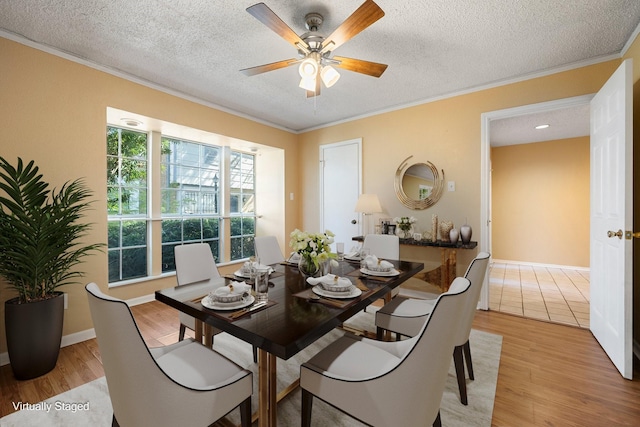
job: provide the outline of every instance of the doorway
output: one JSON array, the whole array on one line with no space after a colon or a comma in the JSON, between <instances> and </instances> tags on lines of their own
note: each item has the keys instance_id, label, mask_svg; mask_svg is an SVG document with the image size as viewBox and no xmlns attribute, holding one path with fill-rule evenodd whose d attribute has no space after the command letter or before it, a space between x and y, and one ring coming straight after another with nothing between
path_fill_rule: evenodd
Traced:
<instances>
[{"instance_id":1,"label":"doorway","mask_svg":"<svg viewBox=\"0 0 640 427\"><path fill-rule=\"evenodd\" d=\"M482 115L482 144L481 223L486 225L481 231L482 250L492 253L492 264L487 277L489 286L483 287L480 308L507 312L511 314L588 328L589 296L588 253L579 263L563 263L553 262L554 257L543 253L544 262L528 253L513 253L513 247L505 247L504 242L496 239L492 220L498 219L501 226L509 216L525 215L529 212L518 213L520 206L516 200L495 218L492 188L492 162L491 158L492 138L491 125L500 126L507 121L524 122L533 117L555 114L571 109L587 107L593 95L583 96L491 112ZM510 233L511 244L516 245L518 239L534 241L545 240L539 226L522 228ZM536 193L541 189L521 187L535 185L525 180L513 190L522 197L537 198ZM514 140L518 144L523 144L526 160L538 149L544 149L546 143L527 144L537 140ZM583 184L588 197L589 178L587 165ZM511 165L513 170L526 169L530 162L526 161L518 165ZM503 260L496 256L494 244L502 250ZM549 177L544 176L532 178L528 175L527 179L541 182ZM588 139L584 148L588 166ZM539 218L544 224L553 221L546 218ZM513 147L514 151L502 151L512 153L517 152L518 147ZM503 193L498 192L499 197L505 197ZM571 134L559 138L570 138ZM504 256L505 252L514 256ZM538 219L524 221L528 223ZM579 141L583 146L586 141ZM581 268L570 268L577 265ZM588 235L588 227L584 233ZM550 231L554 235L559 233ZM588 239L585 244L588 248ZM588 200L586 209L588 213Z\"/></svg>"}]
</instances>

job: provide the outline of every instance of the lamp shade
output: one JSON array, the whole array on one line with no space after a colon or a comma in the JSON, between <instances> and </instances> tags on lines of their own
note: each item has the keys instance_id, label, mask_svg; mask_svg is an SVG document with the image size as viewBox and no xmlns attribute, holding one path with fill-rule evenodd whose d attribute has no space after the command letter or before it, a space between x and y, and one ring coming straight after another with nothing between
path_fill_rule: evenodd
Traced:
<instances>
[{"instance_id":1,"label":"lamp shade","mask_svg":"<svg viewBox=\"0 0 640 427\"><path fill-rule=\"evenodd\" d=\"M364 213L368 214L373 213L382 212L380 202L376 194L361 194L356 204L355 208L355 212Z\"/></svg>"},{"instance_id":2,"label":"lamp shade","mask_svg":"<svg viewBox=\"0 0 640 427\"><path fill-rule=\"evenodd\" d=\"M321 76L322 80L327 88L331 87L337 82L341 75L332 67L327 65L322 68L321 72Z\"/></svg>"}]
</instances>

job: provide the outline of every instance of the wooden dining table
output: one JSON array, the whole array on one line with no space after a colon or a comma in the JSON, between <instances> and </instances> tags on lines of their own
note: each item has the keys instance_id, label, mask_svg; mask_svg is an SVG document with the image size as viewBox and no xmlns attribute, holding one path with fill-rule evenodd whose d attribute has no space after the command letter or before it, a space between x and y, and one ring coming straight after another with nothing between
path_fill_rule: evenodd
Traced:
<instances>
[{"instance_id":1,"label":"wooden dining table","mask_svg":"<svg viewBox=\"0 0 640 427\"><path fill-rule=\"evenodd\" d=\"M196 324L204 325L196 331L196 338L205 337L205 345L211 346L212 331L216 329L226 332L258 348L258 426L277 426L277 401L298 386L297 381L278 395L276 388L277 369L276 364L277 358L287 360L362 310L423 269L423 263L389 260L397 271L398 275L380 276L368 275L361 272L360 263L344 260L331 270L333 274L349 279L360 292L358 296L346 299L323 299L311 301L310 297L315 294L296 266L285 263L272 265L274 271L270 274L268 304L256 310L234 318L229 311L213 310L202 306L202 298L216 288L229 283L234 277L222 277L218 280L164 289L155 292L155 299L196 318ZM318 310L318 305L322 306L323 310Z\"/></svg>"}]
</instances>

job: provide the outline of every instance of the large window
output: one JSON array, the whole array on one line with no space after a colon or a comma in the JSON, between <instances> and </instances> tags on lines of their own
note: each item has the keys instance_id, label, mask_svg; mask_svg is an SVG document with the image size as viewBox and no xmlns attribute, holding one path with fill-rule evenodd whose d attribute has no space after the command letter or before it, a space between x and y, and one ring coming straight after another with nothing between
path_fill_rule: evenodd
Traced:
<instances>
[{"instance_id":1,"label":"large window","mask_svg":"<svg viewBox=\"0 0 640 427\"><path fill-rule=\"evenodd\" d=\"M185 243L204 242L209 244L216 261L220 262L220 215L219 211L220 193L220 169L221 147L212 146L169 138L163 138L162 145L168 147L167 152L162 155L161 174L162 224L162 272L175 270L174 246Z\"/></svg>"},{"instance_id":2,"label":"large window","mask_svg":"<svg viewBox=\"0 0 640 427\"><path fill-rule=\"evenodd\" d=\"M147 237L148 219L147 210L148 180L148 149L147 134L114 127L107 127L107 185L108 219L108 245L109 283L146 276L148 267L147 254Z\"/></svg>"},{"instance_id":3,"label":"large window","mask_svg":"<svg viewBox=\"0 0 640 427\"><path fill-rule=\"evenodd\" d=\"M209 244L217 263L242 259L254 254L254 239L256 226L255 203L255 155L218 146L109 126L107 130L107 160L109 283L117 283L175 270L174 249L176 245L200 242ZM161 242L151 241L154 229L161 234ZM152 158L160 158L159 164L153 164ZM160 182L154 188L151 182Z\"/></svg>"},{"instance_id":4,"label":"large window","mask_svg":"<svg viewBox=\"0 0 640 427\"><path fill-rule=\"evenodd\" d=\"M255 218L255 156L244 153L232 151L230 158L230 203L231 225L231 260L239 259L254 255Z\"/></svg>"}]
</instances>

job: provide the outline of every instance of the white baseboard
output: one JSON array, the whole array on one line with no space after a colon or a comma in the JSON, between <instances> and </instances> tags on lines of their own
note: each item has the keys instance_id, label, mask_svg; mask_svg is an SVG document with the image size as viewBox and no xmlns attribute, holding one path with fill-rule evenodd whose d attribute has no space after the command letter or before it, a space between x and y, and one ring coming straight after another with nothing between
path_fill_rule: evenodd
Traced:
<instances>
[{"instance_id":1,"label":"white baseboard","mask_svg":"<svg viewBox=\"0 0 640 427\"><path fill-rule=\"evenodd\" d=\"M575 266L559 265L553 264L537 263L522 261L507 260L503 260L492 258L491 262L494 264L499 263L503 264L520 265L524 265L536 267L566 269L585 271L590 271L590 267Z\"/></svg>"},{"instance_id":2,"label":"white baseboard","mask_svg":"<svg viewBox=\"0 0 640 427\"><path fill-rule=\"evenodd\" d=\"M92 328L86 330L63 336L61 340L61 348L91 339L95 338L95 330ZM131 299L126 301L129 306L133 306L153 301L155 300L154 294L147 295ZM8 365L10 363L8 353L6 352L0 354L0 366Z\"/></svg>"}]
</instances>

